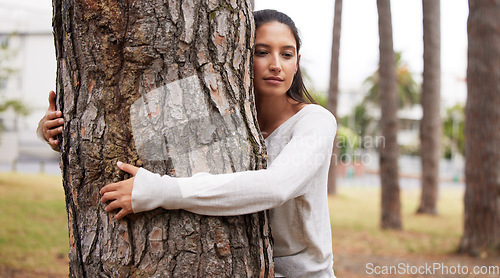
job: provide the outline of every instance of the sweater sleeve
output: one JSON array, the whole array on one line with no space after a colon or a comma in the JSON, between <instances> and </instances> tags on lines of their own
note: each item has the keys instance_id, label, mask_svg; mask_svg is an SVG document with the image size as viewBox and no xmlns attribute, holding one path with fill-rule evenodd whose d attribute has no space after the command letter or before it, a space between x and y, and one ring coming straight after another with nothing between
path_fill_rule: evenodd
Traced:
<instances>
[{"instance_id":1,"label":"sweater sleeve","mask_svg":"<svg viewBox=\"0 0 500 278\"><path fill-rule=\"evenodd\" d=\"M334 118L331 114L321 113L311 113L304 116L295 123L290 141L285 146L267 169L246 171L226 174L218 174L198 173L191 177L185 178L175 178L155 174L141 168L135 177L132 195L132 206L135 213L161 207L167 209L183 209L198 214L219 216L248 214L276 207L291 199L307 193L309 182L319 169L330 162L333 144L337 126Z\"/></svg>"}]
</instances>

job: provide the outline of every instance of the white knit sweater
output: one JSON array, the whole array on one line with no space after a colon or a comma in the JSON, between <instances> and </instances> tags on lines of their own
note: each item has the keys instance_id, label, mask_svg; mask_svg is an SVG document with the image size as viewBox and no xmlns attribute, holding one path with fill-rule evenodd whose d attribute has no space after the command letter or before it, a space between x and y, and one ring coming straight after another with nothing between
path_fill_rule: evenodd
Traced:
<instances>
[{"instance_id":1,"label":"white knit sweater","mask_svg":"<svg viewBox=\"0 0 500 278\"><path fill-rule=\"evenodd\" d=\"M327 196L327 178L337 124L333 115L321 106L309 104L302 109L271 133L265 140L268 153L268 169L216 175L205 173L198 173L188 178L174 178L155 174L141 168L135 177L132 195L132 205L135 213L161 207L167 209L182 209L204 215L240 215L270 209L270 221L274 244L275 273L288 277L334 277L330 221Z\"/></svg>"}]
</instances>

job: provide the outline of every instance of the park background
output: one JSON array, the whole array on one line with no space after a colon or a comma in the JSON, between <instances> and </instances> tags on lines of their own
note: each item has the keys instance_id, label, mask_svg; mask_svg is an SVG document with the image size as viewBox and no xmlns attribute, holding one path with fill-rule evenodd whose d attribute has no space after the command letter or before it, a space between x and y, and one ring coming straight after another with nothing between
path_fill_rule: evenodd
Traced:
<instances>
[{"instance_id":1,"label":"park background","mask_svg":"<svg viewBox=\"0 0 500 278\"><path fill-rule=\"evenodd\" d=\"M6 113L2 114L2 121L5 126L1 141L0 205L4 226L0 232L0 275L7 277L39 277L63 275L67 272L67 232L63 190L60 181L57 153L52 152L49 147L35 136L36 125L46 110L48 91L54 89L56 67L51 25L52 9L50 0L26 1L0 0L0 39L9 38L9 44L15 53L9 63L15 71L0 87L2 97L16 97L29 104L31 113L24 117ZM338 178L339 194L331 199L331 211L336 273L341 277L366 277L366 264L395 265L401 262L419 266L428 263L480 265L498 265L498 260L464 257L455 254L463 228L463 159L457 150L452 157L441 161L441 188L438 216L415 215L420 193L420 161L418 155L402 154L400 164L404 227L404 231L385 231L379 229L380 183L377 152L364 152L363 168L347 167ZM366 95L369 85L364 81L378 69L378 52L377 10L375 1L363 0L344 1L340 55L339 98L338 117L349 117L354 107ZM255 0L255 10L271 8L285 12L294 19L301 33L303 44L301 62L309 77L309 87L316 93L326 95L330 73L330 63L334 2L323 0L308 4L298 1L271 1ZM467 31L467 1L441 0L442 65L441 108L444 117L448 108L466 104ZM422 9L420 0L392 1L392 9L395 51L400 51L402 57L417 84L421 84L423 64L422 21ZM417 122L423 114L417 104L406 112L405 117ZM401 137L410 142L418 137L418 126L412 125Z\"/></svg>"}]
</instances>

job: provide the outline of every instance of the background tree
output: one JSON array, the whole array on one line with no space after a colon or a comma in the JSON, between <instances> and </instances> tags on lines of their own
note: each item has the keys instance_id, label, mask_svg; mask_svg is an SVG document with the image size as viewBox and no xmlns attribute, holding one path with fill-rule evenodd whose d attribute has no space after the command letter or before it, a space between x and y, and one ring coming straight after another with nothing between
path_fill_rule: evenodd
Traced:
<instances>
[{"instance_id":1,"label":"background tree","mask_svg":"<svg viewBox=\"0 0 500 278\"><path fill-rule=\"evenodd\" d=\"M16 34L11 34L1 41L0 42L0 92L4 86L7 82L10 77L16 74L17 70L9 65L9 61L13 59L17 54L17 50L9 48L9 41L11 37ZM22 100L14 98L4 98L3 95L0 99L0 114L5 112L11 110L17 115L24 116L28 116L31 110ZM3 121L0 121L0 142L1 140L1 135L4 129Z\"/></svg>"},{"instance_id":2,"label":"background tree","mask_svg":"<svg viewBox=\"0 0 500 278\"><path fill-rule=\"evenodd\" d=\"M16 114L23 116L28 116L31 111L31 109L24 103L20 100L16 99L9 99L7 100L2 100L0 103L0 113L7 111L8 109L12 109Z\"/></svg>"},{"instance_id":3,"label":"background tree","mask_svg":"<svg viewBox=\"0 0 500 278\"><path fill-rule=\"evenodd\" d=\"M398 106L400 108L407 108L418 103L420 98L420 94L417 83L414 80L412 74L408 69L408 65L402 58L402 52L396 52L395 66L396 70L396 82ZM369 85L368 94L363 99L363 105L370 104L379 104L380 96L379 84L380 80L380 69L377 69L377 71L366 79L364 83Z\"/></svg>"},{"instance_id":4,"label":"background tree","mask_svg":"<svg viewBox=\"0 0 500 278\"><path fill-rule=\"evenodd\" d=\"M464 133L465 127L465 108L462 104L457 104L447 109L445 116L443 120L443 133L444 141L443 139L444 154L445 158L450 159L455 155L458 154L465 156L465 137Z\"/></svg>"},{"instance_id":5,"label":"background tree","mask_svg":"<svg viewBox=\"0 0 500 278\"><path fill-rule=\"evenodd\" d=\"M338 119L337 108L338 99L339 61L339 55L341 31L342 5L342 0L335 0L334 11L334 16L331 57L330 74L330 79L328 95L327 109ZM336 193L336 176L335 171L338 158L339 151L335 142L334 146L332 158L330 165L328 180L328 194L335 195Z\"/></svg>"},{"instance_id":6,"label":"background tree","mask_svg":"<svg viewBox=\"0 0 500 278\"><path fill-rule=\"evenodd\" d=\"M234 217L206 217L183 211L167 211L160 209L131 216L121 221L114 220L99 201L99 190L106 184L129 178L115 166L118 160L141 166L156 173L183 177L200 170L216 173L262 168L263 163L263 141L257 128L253 98L251 63L254 29L250 3L244 0L226 1L191 0L153 1L106 1L54 0L54 28L57 63L57 100L66 120L63 131L61 150L61 164L68 216L70 273L72 277L273 277L272 252L266 212ZM157 144L158 149L144 150L152 144Z\"/></svg>"},{"instance_id":7,"label":"background tree","mask_svg":"<svg viewBox=\"0 0 500 278\"><path fill-rule=\"evenodd\" d=\"M360 137L360 144L363 149L364 145L364 139L368 136L378 135L378 128L373 124L374 120L369 112L370 110L380 106L380 69L377 69L373 74L365 79L364 84L369 86L367 95L365 95L360 104L356 105L353 112L353 115L347 117L354 117L354 126L356 131ZM402 59L402 52L396 52L396 57L395 61L398 105L399 109L408 108L418 103L420 96L418 86L408 68L408 64Z\"/></svg>"},{"instance_id":8,"label":"background tree","mask_svg":"<svg viewBox=\"0 0 500 278\"><path fill-rule=\"evenodd\" d=\"M1 84L7 80L10 76L16 72L16 69L12 68L9 64L9 61L13 59L17 54L17 51L13 49L9 48L9 44L10 38L15 34L10 34L0 41L0 84Z\"/></svg>"},{"instance_id":9,"label":"background tree","mask_svg":"<svg viewBox=\"0 0 500 278\"><path fill-rule=\"evenodd\" d=\"M460 246L460 251L476 256L484 256L500 252L500 144L500 83L500 67L500 20L500 1L479 1L469 0L468 32L468 57L467 80L468 95L466 104L465 141L465 152L466 156L465 173L466 188L464 200L464 232Z\"/></svg>"},{"instance_id":10,"label":"background tree","mask_svg":"<svg viewBox=\"0 0 500 278\"><path fill-rule=\"evenodd\" d=\"M423 22L424 60L423 79L421 103L422 103L423 115L420 125L421 154L422 176L422 187L420 204L417 213L434 214L438 214L437 205L439 185L439 163L441 156L441 125L442 125L440 113L441 62L440 47L440 0L422 0L423 12Z\"/></svg>"},{"instance_id":11,"label":"background tree","mask_svg":"<svg viewBox=\"0 0 500 278\"><path fill-rule=\"evenodd\" d=\"M375 125L376 123L375 121L368 111L372 108L370 104L365 104L362 102L355 106L353 110L350 115L346 115L338 119L339 125L349 129L356 134L358 147L362 149L374 147L375 143L370 141L370 144L365 144L365 139L369 136L373 136L378 135L378 129Z\"/></svg>"},{"instance_id":12,"label":"background tree","mask_svg":"<svg viewBox=\"0 0 500 278\"><path fill-rule=\"evenodd\" d=\"M392 26L390 0L377 0L380 49L380 64L379 68L380 74L379 88L381 115L381 132L385 140L383 145L379 146L380 152L380 173L382 190L381 191L381 227L384 229L402 229L402 224L400 210L401 206L400 201L400 192L398 176L398 145L397 141L398 123L397 113L398 105L396 86L395 54L393 48Z\"/></svg>"},{"instance_id":13,"label":"background tree","mask_svg":"<svg viewBox=\"0 0 500 278\"><path fill-rule=\"evenodd\" d=\"M339 155L338 156L338 162L349 163L355 161L355 156L352 155L359 147L359 135L355 132L348 128L347 125L340 125L338 128L336 138L337 136L337 146Z\"/></svg>"}]
</instances>

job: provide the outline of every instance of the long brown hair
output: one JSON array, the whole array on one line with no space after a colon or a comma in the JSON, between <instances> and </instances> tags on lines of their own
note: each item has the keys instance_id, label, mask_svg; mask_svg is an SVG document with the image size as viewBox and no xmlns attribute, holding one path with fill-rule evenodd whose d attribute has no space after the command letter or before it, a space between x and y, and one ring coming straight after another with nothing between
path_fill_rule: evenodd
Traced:
<instances>
[{"instance_id":1,"label":"long brown hair","mask_svg":"<svg viewBox=\"0 0 500 278\"><path fill-rule=\"evenodd\" d=\"M298 30L293 21L290 17L285 14L275 10L267 9L265 10L255 11L253 14L255 22L256 30L261 26L267 23L272 22L278 22L287 25L294 37L296 42L297 52L298 53L300 49L301 43ZM305 103L317 103L314 99L309 93L307 89L304 84L302 75L299 67L293 79L291 86L286 93L288 97L298 102Z\"/></svg>"}]
</instances>

